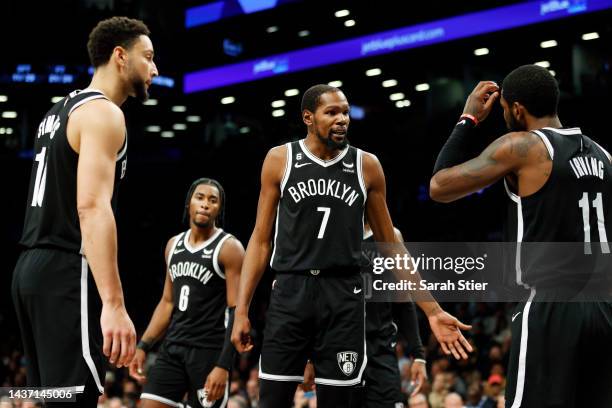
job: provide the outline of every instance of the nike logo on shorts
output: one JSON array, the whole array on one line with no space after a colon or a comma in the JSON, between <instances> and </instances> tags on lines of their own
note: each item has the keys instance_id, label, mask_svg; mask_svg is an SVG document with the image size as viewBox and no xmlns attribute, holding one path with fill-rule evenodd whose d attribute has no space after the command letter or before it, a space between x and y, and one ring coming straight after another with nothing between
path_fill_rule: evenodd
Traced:
<instances>
[{"instance_id":1,"label":"nike logo on shorts","mask_svg":"<svg viewBox=\"0 0 612 408\"><path fill-rule=\"evenodd\" d=\"M360 288L355 287L353 291L355 295L356 294L357 294L361 292L363 290Z\"/></svg>"},{"instance_id":2,"label":"nike logo on shorts","mask_svg":"<svg viewBox=\"0 0 612 408\"><path fill-rule=\"evenodd\" d=\"M513 315L511 321L512 319L512 323L515 319L521 312L519 312Z\"/></svg>"}]
</instances>

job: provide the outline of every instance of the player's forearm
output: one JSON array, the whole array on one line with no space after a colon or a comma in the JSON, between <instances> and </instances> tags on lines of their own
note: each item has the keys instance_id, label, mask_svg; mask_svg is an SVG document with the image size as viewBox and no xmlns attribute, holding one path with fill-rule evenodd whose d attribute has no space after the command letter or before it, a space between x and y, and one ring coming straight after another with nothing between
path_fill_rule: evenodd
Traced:
<instances>
[{"instance_id":1,"label":"player's forearm","mask_svg":"<svg viewBox=\"0 0 612 408\"><path fill-rule=\"evenodd\" d=\"M93 275L101 299L104 304L120 306L124 305L123 292L118 270L117 253L117 231L113 213L110 205L80 207L78 210L83 244L84 253Z\"/></svg>"},{"instance_id":2,"label":"player's forearm","mask_svg":"<svg viewBox=\"0 0 612 408\"><path fill-rule=\"evenodd\" d=\"M266 269L267 264L270 258L270 244L266 242L259 242L251 238L247 248L241 272L238 299L236 303L236 314L247 313L254 293L257 285Z\"/></svg>"},{"instance_id":3,"label":"player's forearm","mask_svg":"<svg viewBox=\"0 0 612 408\"><path fill-rule=\"evenodd\" d=\"M435 174L430 181L430 196L434 201L442 203L449 203L460 199L478 190L474 188L470 189L465 187L465 183L462 183L462 178L463 176L460 167L451 167L453 168L444 169Z\"/></svg>"},{"instance_id":4,"label":"player's forearm","mask_svg":"<svg viewBox=\"0 0 612 408\"><path fill-rule=\"evenodd\" d=\"M431 316L441 312L443 312L443 310L437 302L433 298L429 292L426 293L431 297L431 300L421 301L417 301L415 302L419 307L424 312L427 317Z\"/></svg>"},{"instance_id":5,"label":"player's forearm","mask_svg":"<svg viewBox=\"0 0 612 408\"><path fill-rule=\"evenodd\" d=\"M414 303L412 302L403 302L393 304L393 319L397 324L399 333L407 341L407 350L408 354L416 358L423 359L425 358L424 349L420 335L417 316Z\"/></svg>"},{"instance_id":6,"label":"player's forearm","mask_svg":"<svg viewBox=\"0 0 612 408\"><path fill-rule=\"evenodd\" d=\"M461 117L463 118L455 125L451 134L442 148L438 156L435 164L433 173L434 175L440 171L454 166L469 160L475 153L476 138L473 131L477 123L470 119Z\"/></svg>"},{"instance_id":7,"label":"player's forearm","mask_svg":"<svg viewBox=\"0 0 612 408\"><path fill-rule=\"evenodd\" d=\"M155 309L150 322L142 337L142 341L152 344L160 339L166 331L170 323L173 307L173 303L162 300Z\"/></svg>"}]
</instances>

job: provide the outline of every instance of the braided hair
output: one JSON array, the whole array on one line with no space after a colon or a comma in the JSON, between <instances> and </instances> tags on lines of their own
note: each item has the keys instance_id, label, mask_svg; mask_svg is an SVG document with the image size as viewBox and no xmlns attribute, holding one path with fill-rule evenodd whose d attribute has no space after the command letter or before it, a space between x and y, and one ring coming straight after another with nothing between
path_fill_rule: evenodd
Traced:
<instances>
[{"instance_id":1,"label":"braided hair","mask_svg":"<svg viewBox=\"0 0 612 408\"><path fill-rule=\"evenodd\" d=\"M210 185L216 187L219 192L221 201L220 208L219 212L215 220L215 226L219 227L223 227L224 223L225 209L225 193L223 188L220 183L216 180L209 178L199 178L192 183L188 191L185 201L183 216L183 222L189 226L189 205L195 190L200 185Z\"/></svg>"}]
</instances>

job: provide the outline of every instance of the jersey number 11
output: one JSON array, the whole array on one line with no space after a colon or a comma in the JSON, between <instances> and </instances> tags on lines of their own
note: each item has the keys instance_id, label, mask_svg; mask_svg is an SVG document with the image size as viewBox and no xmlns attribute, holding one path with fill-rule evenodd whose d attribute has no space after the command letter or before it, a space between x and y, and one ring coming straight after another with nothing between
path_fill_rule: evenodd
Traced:
<instances>
[{"instance_id":1,"label":"jersey number 11","mask_svg":"<svg viewBox=\"0 0 612 408\"><path fill-rule=\"evenodd\" d=\"M597 222L602 253L610 253L610 251L605 228L602 193L600 191L592 202L592 207L596 209ZM578 204L582 211L584 226L584 254L592 254L591 241L590 213L589 198L588 192L584 192L582 197L579 201Z\"/></svg>"}]
</instances>

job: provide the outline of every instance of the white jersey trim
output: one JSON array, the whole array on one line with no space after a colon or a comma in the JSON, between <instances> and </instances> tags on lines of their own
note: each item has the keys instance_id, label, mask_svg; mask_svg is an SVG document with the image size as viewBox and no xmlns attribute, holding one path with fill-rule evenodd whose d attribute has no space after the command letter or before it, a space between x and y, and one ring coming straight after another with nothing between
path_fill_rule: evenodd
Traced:
<instances>
[{"instance_id":1,"label":"white jersey trim","mask_svg":"<svg viewBox=\"0 0 612 408\"><path fill-rule=\"evenodd\" d=\"M224 242L233 236L230 234L228 234L222 238L217 245L214 251L212 260L213 262L213 267L215 271L221 278L225 280L226 278L225 274L223 272L220 267L218 263L218 258Z\"/></svg>"},{"instance_id":2,"label":"white jersey trim","mask_svg":"<svg viewBox=\"0 0 612 408\"><path fill-rule=\"evenodd\" d=\"M262 369L261 361L261 357L260 355L259 364L259 378L276 381L283 381L298 382L302 383L304 381L304 377L302 376L294 376L276 375L264 373Z\"/></svg>"},{"instance_id":3,"label":"white jersey trim","mask_svg":"<svg viewBox=\"0 0 612 408\"><path fill-rule=\"evenodd\" d=\"M83 255L81 258L81 279L80 283L81 295L80 315L81 329L81 336L82 354L84 359L92 374L95 383L100 393L104 393L104 389L101 383L99 375L96 367L91 356L89 344L88 315L88 264L86 259Z\"/></svg>"},{"instance_id":4,"label":"white jersey trim","mask_svg":"<svg viewBox=\"0 0 612 408\"><path fill-rule=\"evenodd\" d=\"M528 318L530 309L535 293L535 289L532 289L530 296L524 307L521 324L521 334L518 366L517 379L515 395L511 408L519 408L521 405L524 391L526 372L526 361L528 337Z\"/></svg>"},{"instance_id":5,"label":"white jersey trim","mask_svg":"<svg viewBox=\"0 0 612 408\"><path fill-rule=\"evenodd\" d=\"M291 143L287 143L286 145L287 149L287 154L285 167L282 179L281 178L280 191L280 198L282 198L287 181L288 182L291 171L292 165L292 150Z\"/></svg>"},{"instance_id":6,"label":"white jersey trim","mask_svg":"<svg viewBox=\"0 0 612 408\"><path fill-rule=\"evenodd\" d=\"M366 232L364 230L363 239L364 240L365 240L373 236L373 232L370 228L370 230Z\"/></svg>"},{"instance_id":7,"label":"white jersey trim","mask_svg":"<svg viewBox=\"0 0 612 408\"><path fill-rule=\"evenodd\" d=\"M172 256L173 255L177 245L181 238L184 236L185 232L183 232L181 233L173 238L171 238L175 240L173 242L171 245L171 249L168 255L167 260L167 267L171 266L170 265L171 260Z\"/></svg>"},{"instance_id":8,"label":"white jersey trim","mask_svg":"<svg viewBox=\"0 0 612 408\"><path fill-rule=\"evenodd\" d=\"M73 391L78 394L83 393L85 389L85 385L79 385L77 386L66 386L52 387L54 386L48 387L42 387L46 390L59 391Z\"/></svg>"},{"instance_id":9,"label":"white jersey trim","mask_svg":"<svg viewBox=\"0 0 612 408\"><path fill-rule=\"evenodd\" d=\"M74 105L72 107L68 113L68 117L71 115L74 110L86 103L92 100L99 99L104 99L108 100L105 95L101 94L96 94L81 100Z\"/></svg>"},{"instance_id":10,"label":"white jersey trim","mask_svg":"<svg viewBox=\"0 0 612 408\"><path fill-rule=\"evenodd\" d=\"M595 145L606 155L612 165L612 155L600 145L596 142L593 140L592 140Z\"/></svg>"},{"instance_id":11,"label":"white jersey trim","mask_svg":"<svg viewBox=\"0 0 612 408\"><path fill-rule=\"evenodd\" d=\"M323 160L318 157L311 152L310 151L305 144L305 139L300 139L299 143L302 150L307 157L315 163L323 167L328 167L338 162L344 158L348 152L351 147L347 145L336 157L328 160Z\"/></svg>"},{"instance_id":12,"label":"white jersey trim","mask_svg":"<svg viewBox=\"0 0 612 408\"><path fill-rule=\"evenodd\" d=\"M367 357L367 350L366 331L365 333L366 325L366 303L364 298L363 300L363 341L364 347L362 364L358 375L355 379L347 380L338 380L322 378L315 377L315 384L329 385L336 386L350 386L360 384L362 379L363 373L367 365L368 358Z\"/></svg>"},{"instance_id":13,"label":"white jersey trim","mask_svg":"<svg viewBox=\"0 0 612 408\"><path fill-rule=\"evenodd\" d=\"M223 400L219 408L225 408L228 402L229 397L230 385L231 381L228 379L227 383L226 381L226 386L224 394Z\"/></svg>"},{"instance_id":14,"label":"white jersey trim","mask_svg":"<svg viewBox=\"0 0 612 408\"><path fill-rule=\"evenodd\" d=\"M507 194L511 200L517 203L520 198L517 194L513 193L510 189L505 178L504 179L504 187Z\"/></svg>"},{"instance_id":15,"label":"white jersey trim","mask_svg":"<svg viewBox=\"0 0 612 408\"><path fill-rule=\"evenodd\" d=\"M522 211L522 202L520 197L518 197L517 206L517 243L515 263L516 271L516 283L528 289L531 287L522 281L523 275L522 273L521 260L522 243L524 234L524 223Z\"/></svg>"},{"instance_id":16,"label":"white jersey trim","mask_svg":"<svg viewBox=\"0 0 612 408\"><path fill-rule=\"evenodd\" d=\"M517 244L515 261L516 279L516 283L528 289L531 288L522 281L521 256L521 244L523 239L524 231L524 223L522 211L522 206L521 197L511 191L507 183L506 179L504 179L504 184L505 190L511 200L515 202L517 206Z\"/></svg>"},{"instance_id":17,"label":"white jersey trim","mask_svg":"<svg viewBox=\"0 0 612 408\"><path fill-rule=\"evenodd\" d=\"M545 127L541 129L543 129L556 132L557 133L564 135L579 135L583 133L579 127L570 128L566 129L549 127Z\"/></svg>"},{"instance_id":18,"label":"white jersey trim","mask_svg":"<svg viewBox=\"0 0 612 408\"><path fill-rule=\"evenodd\" d=\"M126 131L125 139L123 147L119 153L118 153L116 161L118 161L122 159L125 155L127 153L128 141L127 133Z\"/></svg>"},{"instance_id":19,"label":"white jersey trim","mask_svg":"<svg viewBox=\"0 0 612 408\"><path fill-rule=\"evenodd\" d=\"M218 228L216 232L209 238L201 244L196 247L192 247L189 242L189 239L191 230L187 230L184 237L183 244L186 249L193 254L207 247L211 243L223 232L223 228Z\"/></svg>"},{"instance_id":20,"label":"white jersey trim","mask_svg":"<svg viewBox=\"0 0 612 408\"><path fill-rule=\"evenodd\" d=\"M173 407L180 407L181 405L177 402L175 402L171 400L154 394L148 393L142 393L140 397L142 399L147 399L156 401L169 405Z\"/></svg>"},{"instance_id":21,"label":"white jersey trim","mask_svg":"<svg viewBox=\"0 0 612 408\"><path fill-rule=\"evenodd\" d=\"M546 147L552 160L554 160L554 149L550 141L546 135L542 132L539 130L533 130L533 133L537 134L542 140Z\"/></svg>"},{"instance_id":22,"label":"white jersey trim","mask_svg":"<svg viewBox=\"0 0 612 408\"><path fill-rule=\"evenodd\" d=\"M367 199L367 191L363 175L363 156L364 152L360 149L356 148L357 154L356 158L357 166L357 172L359 184L361 188L363 195L363 202L365 205L365 203Z\"/></svg>"},{"instance_id":23,"label":"white jersey trim","mask_svg":"<svg viewBox=\"0 0 612 408\"><path fill-rule=\"evenodd\" d=\"M274 245L272 254L270 260L270 266L271 268L274 260L277 245L278 227L279 221L280 199L277 205L275 227L274 239L273 244Z\"/></svg>"}]
</instances>

